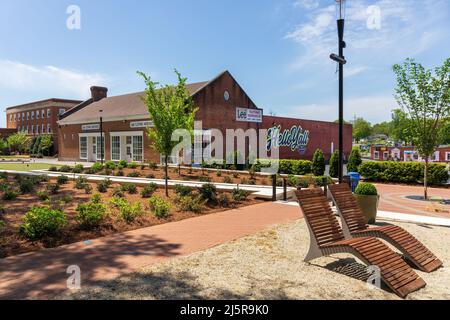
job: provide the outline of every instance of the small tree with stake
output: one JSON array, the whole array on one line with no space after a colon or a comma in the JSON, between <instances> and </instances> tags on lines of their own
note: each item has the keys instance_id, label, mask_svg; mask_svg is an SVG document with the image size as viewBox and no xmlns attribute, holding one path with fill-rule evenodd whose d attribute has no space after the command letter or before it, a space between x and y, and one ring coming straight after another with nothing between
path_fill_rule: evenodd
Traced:
<instances>
[{"instance_id":1,"label":"small tree with stake","mask_svg":"<svg viewBox=\"0 0 450 320\"><path fill-rule=\"evenodd\" d=\"M150 119L153 123L153 127L148 129L148 135L152 143L153 148L163 156L165 167L165 188L166 196L168 196L168 159L176 145L180 142L172 140L172 135L176 129L184 129L193 134L195 115L198 109L194 105L192 98L186 87L186 78L182 78L180 73L174 70L178 78L178 82L176 86L167 85L159 87L159 83L152 81L151 77L142 72L138 72L144 79L146 86L145 94L143 100L147 107L150 115Z\"/></svg>"},{"instance_id":2,"label":"small tree with stake","mask_svg":"<svg viewBox=\"0 0 450 320\"><path fill-rule=\"evenodd\" d=\"M392 67L394 71L397 79L396 95L395 96L398 103L407 114L410 124L411 138L420 156L425 160L424 177L424 198L428 198L427 187L428 189L428 167L430 158L437 148L443 141L442 130L446 118L450 117L450 58L448 58L442 66L437 67L434 71L425 69L420 63L416 63L413 59L408 59L401 65L397 64Z\"/></svg>"}]
</instances>

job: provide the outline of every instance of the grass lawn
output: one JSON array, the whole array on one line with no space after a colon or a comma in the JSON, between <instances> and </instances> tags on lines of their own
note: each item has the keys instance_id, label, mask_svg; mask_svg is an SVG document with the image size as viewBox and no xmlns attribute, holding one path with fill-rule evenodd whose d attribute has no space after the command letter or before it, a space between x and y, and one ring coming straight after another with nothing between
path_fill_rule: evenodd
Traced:
<instances>
[{"instance_id":1,"label":"grass lawn","mask_svg":"<svg viewBox=\"0 0 450 320\"><path fill-rule=\"evenodd\" d=\"M0 159L28 159L29 157L29 155L0 155Z\"/></svg>"},{"instance_id":2,"label":"grass lawn","mask_svg":"<svg viewBox=\"0 0 450 320\"><path fill-rule=\"evenodd\" d=\"M50 164L42 163L0 163L0 170L9 170L22 171L41 170L48 169L53 166L60 167L60 166Z\"/></svg>"}]
</instances>

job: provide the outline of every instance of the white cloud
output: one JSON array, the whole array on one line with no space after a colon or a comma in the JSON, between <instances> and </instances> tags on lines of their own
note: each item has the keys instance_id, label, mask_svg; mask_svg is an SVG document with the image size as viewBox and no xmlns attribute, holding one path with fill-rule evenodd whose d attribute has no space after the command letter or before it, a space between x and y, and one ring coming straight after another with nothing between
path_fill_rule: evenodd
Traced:
<instances>
[{"instance_id":1,"label":"white cloud","mask_svg":"<svg viewBox=\"0 0 450 320\"><path fill-rule=\"evenodd\" d=\"M365 66L351 66L346 68L345 67L344 77L350 77L361 73L367 70L369 68Z\"/></svg>"},{"instance_id":2,"label":"white cloud","mask_svg":"<svg viewBox=\"0 0 450 320\"><path fill-rule=\"evenodd\" d=\"M294 6L299 7L301 7L309 10L316 9L319 5L319 1L317 0L297 0L294 4Z\"/></svg>"},{"instance_id":3,"label":"white cloud","mask_svg":"<svg viewBox=\"0 0 450 320\"><path fill-rule=\"evenodd\" d=\"M83 73L53 66L37 66L29 65L14 61L6 60L0 60L0 90L13 90L26 92L27 94L32 93L49 94L49 97L57 97L66 96L69 98L86 98L90 94L89 88L93 85L101 85L106 83L105 78L98 74L93 74Z\"/></svg>"},{"instance_id":4,"label":"white cloud","mask_svg":"<svg viewBox=\"0 0 450 320\"><path fill-rule=\"evenodd\" d=\"M344 100L344 116L346 120L350 120L354 118L354 116L363 118L373 123L377 123L389 120L392 109L399 108L393 96L389 95L374 95L376 96L355 97L349 98ZM301 105L293 107L280 108L287 111L283 115L296 118L310 119L328 121L335 121L338 117L338 103L337 100L323 103Z\"/></svg>"}]
</instances>

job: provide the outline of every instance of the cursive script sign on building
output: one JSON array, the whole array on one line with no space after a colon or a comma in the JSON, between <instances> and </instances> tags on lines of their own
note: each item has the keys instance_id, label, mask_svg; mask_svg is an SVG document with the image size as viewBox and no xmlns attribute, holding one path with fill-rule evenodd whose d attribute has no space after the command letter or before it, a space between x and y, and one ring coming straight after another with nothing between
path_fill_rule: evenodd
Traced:
<instances>
[{"instance_id":1,"label":"cursive script sign on building","mask_svg":"<svg viewBox=\"0 0 450 320\"><path fill-rule=\"evenodd\" d=\"M272 148L289 147L293 151L297 151L301 154L305 154L310 138L310 134L309 130L305 130L299 125L295 125L288 129L283 130L281 125L276 125L268 129L267 142L267 149L269 152Z\"/></svg>"}]
</instances>

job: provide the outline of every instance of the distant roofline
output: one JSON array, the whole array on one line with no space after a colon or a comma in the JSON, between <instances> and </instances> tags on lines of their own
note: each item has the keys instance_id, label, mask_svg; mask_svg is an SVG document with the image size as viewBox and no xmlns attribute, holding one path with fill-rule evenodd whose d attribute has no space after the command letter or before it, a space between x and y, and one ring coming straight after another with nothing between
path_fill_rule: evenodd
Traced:
<instances>
[{"instance_id":1,"label":"distant roofline","mask_svg":"<svg viewBox=\"0 0 450 320\"><path fill-rule=\"evenodd\" d=\"M290 120L297 120L304 121L317 122L326 123L330 123L338 125L340 124L333 121L317 120L312 119L296 118L285 116L263 115L265 116L263 117L272 118L276 118ZM344 126L353 126L352 124L348 123L344 123Z\"/></svg>"},{"instance_id":2,"label":"distant roofline","mask_svg":"<svg viewBox=\"0 0 450 320\"><path fill-rule=\"evenodd\" d=\"M75 103L79 104L84 101L80 100L67 99L59 98L50 98L48 99L47 99L36 101L18 105L7 107L6 110L8 110L18 108L31 106L35 104L45 103L46 102L65 103Z\"/></svg>"}]
</instances>

